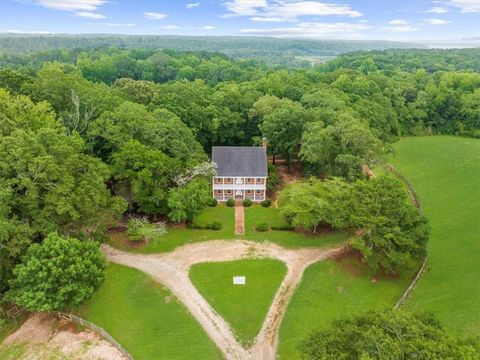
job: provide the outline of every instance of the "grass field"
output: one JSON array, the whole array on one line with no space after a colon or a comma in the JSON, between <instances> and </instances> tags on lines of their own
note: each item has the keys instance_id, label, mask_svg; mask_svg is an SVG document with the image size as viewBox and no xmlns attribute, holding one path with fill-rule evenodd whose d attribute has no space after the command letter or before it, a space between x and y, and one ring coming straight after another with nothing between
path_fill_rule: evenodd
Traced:
<instances>
[{"instance_id":1,"label":"grass field","mask_svg":"<svg viewBox=\"0 0 480 360\"><path fill-rule=\"evenodd\" d=\"M396 155L393 163L401 173L409 178L420 197L425 213L431 225L431 236L429 244L429 261L427 270L407 304L407 308L435 312L447 328L467 335L480 333L480 148L480 140L456 137L437 136L429 137L406 138L395 145Z\"/></svg>"},{"instance_id":2,"label":"grass field","mask_svg":"<svg viewBox=\"0 0 480 360\"><path fill-rule=\"evenodd\" d=\"M79 312L81 316L104 328L108 332L127 349L136 360L183 359L222 359L221 354L197 322L188 312L184 306L177 302L170 292L154 282L150 277L136 270L115 264L109 264L106 281L93 297Z\"/></svg>"},{"instance_id":3,"label":"grass field","mask_svg":"<svg viewBox=\"0 0 480 360\"><path fill-rule=\"evenodd\" d=\"M254 205L245 209L245 233L244 238L249 240L261 242L268 241L275 243L287 248L314 247L324 247L337 245L348 240L351 235L347 232L335 232L319 233L318 235L306 234L299 231L286 231L270 230L267 232L257 232L254 227L259 223L263 222L267 223L270 227L277 226L287 225L278 208L265 208L259 205Z\"/></svg>"},{"instance_id":4,"label":"grass field","mask_svg":"<svg viewBox=\"0 0 480 360\"><path fill-rule=\"evenodd\" d=\"M353 259L345 259L341 261L322 261L307 268L302 281L292 298L281 326L278 352L280 359L301 359L297 347L314 329L322 329L331 324L333 320L363 313L367 311L392 307L408 285L408 279L377 279L372 282L373 276L366 267Z\"/></svg>"},{"instance_id":5,"label":"grass field","mask_svg":"<svg viewBox=\"0 0 480 360\"><path fill-rule=\"evenodd\" d=\"M245 345L250 345L260 330L263 322L277 290L286 273L286 267L281 261L266 259L259 260L252 259L246 260L226 262L195 264L190 271L190 278L199 291L212 306L232 327L238 340ZM246 276L246 285L232 285L232 279L235 275Z\"/></svg>"}]
</instances>

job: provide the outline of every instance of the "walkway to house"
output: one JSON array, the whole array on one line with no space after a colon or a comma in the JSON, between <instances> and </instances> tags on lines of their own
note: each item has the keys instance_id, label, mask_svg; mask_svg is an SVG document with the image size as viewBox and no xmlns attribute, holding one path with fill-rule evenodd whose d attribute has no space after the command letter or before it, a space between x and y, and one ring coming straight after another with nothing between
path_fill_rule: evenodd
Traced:
<instances>
[{"instance_id":1,"label":"walkway to house","mask_svg":"<svg viewBox=\"0 0 480 360\"><path fill-rule=\"evenodd\" d=\"M235 208L235 234L238 235L243 235L245 231L244 218L244 207L242 202L240 201L236 201Z\"/></svg>"}]
</instances>

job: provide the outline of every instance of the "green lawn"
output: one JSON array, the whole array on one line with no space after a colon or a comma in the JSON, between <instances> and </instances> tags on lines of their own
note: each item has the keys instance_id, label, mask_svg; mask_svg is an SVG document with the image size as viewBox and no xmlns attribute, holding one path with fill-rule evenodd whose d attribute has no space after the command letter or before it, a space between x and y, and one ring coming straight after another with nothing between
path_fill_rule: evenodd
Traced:
<instances>
[{"instance_id":1,"label":"green lawn","mask_svg":"<svg viewBox=\"0 0 480 360\"><path fill-rule=\"evenodd\" d=\"M308 234L298 231L279 231L257 232L254 227L261 222L266 222L271 226L285 225L285 221L277 208L264 208L259 205L254 205L245 209L245 234L241 236L234 234L235 218L234 209L220 203L217 207L207 207L200 215L195 218L196 223L206 224L218 219L224 225L220 231L191 229L181 226L170 226L166 235L157 241L153 241L145 246L132 246L125 232L113 233L110 240L110 245L122 250L141 253L150 253L169 252L180 246L190 243L211 240L245 239L257 242L269 241L287 248L316 247L324 247L337 245L347 241L351 234L347 232L334 232L320 233L316 235Z\"/></svg>"},{"instance_id":2,"label":"green lawn","mask_svg":"<svg viewBox=\"0 0 480 360\"><path fill-rule=\"evenodd\" d=\"M79 315L102 327L108 332L129 351L136 360L181 359L222 359L221 355L214 344L196 321L188 312L186 308L177 301L170 292L154 282L150 277L134 269L114 264L109 264L106 281L89 302L79 311Z\"/></svg>"},{"instance_id":3,"label":"green lawn","mask_svg":"<svg viewBox=\"0 0 480 360\"><path fill-rule=\"evenodd\" d=\"M112 235L110 242L111 245L122 250L131 251L142 253L150 253L169 252L180 246L190 243L211 240L231 239L236 237L234 234L234 209L220 204L215 207L207 207L200 215L196 217L195 222L204 224L211 223L216 220L221 221L223 225L221 230L217 231L213 230L205 230L191 229L183 227L170 226L166 235L162 237L159 241L153 241L145 246L133 247L127 244L128 238L125 233L116 233Z\"/></svg>"},{"instance_id":4,"label":"green lawn","mask_svg":"<svg viewBox=\"0 0 480 360\"><path fill-rule=\"evenodd\" d=\"M434 137L420 137L404 139L394 146L397 154L393 161L398 170L412 182L421 200L426 215L430 222L432 231L429 246L429 261L427 271L423 276L407 305L410 309L431 311L437 314L446 327L466 335L480 333L480 148L480 140L456 137L438 136Z\"/></svg>"},{"instance_id":5,"label":"green lawn","mask_svg":"<svg viewBox=\"0 0 480 360\"><path fill-rule=\"evenodd\" d=\"M299 359L300 357L297 347L313 330L327 327L333 320L358 314L377 309L391 308L408 285L408 279L395 280L391 279L378 279L372 282L372 275L365 266L352 259L338 261L325 261L317 263L307 268L302 281L292 298L281 326L278 354L281 359Z\"/></svg>"},{"instance_id":6,"label":"green lawn","mask_svg":"<svg viewBox=\"0 0 480 360\"><path fill-rule=\"evenodd\" d=\"M278 208L265 208L259 205L254 205L245 209L245 233L244 238L250 240L259 242L268 241L275 243L287 248L316 247L326 247L340 244L348 240L351 235L347 232L341 232L321 233L317 235L307 234L297 231L286 231L270 230L267 232L256 232L255 227L258 223L265 222L270 226L276 226L287 225Z\"/></svg>"},{"instance_id":7,"label":"green lawn","mask_svg":"<svg viewBox=\"0 0 480 360\"><path fill-rule=\"evenodd\" d=\"M195 264L190 271L190 278L201 294L224 319L229 322L240 342L245 345L250 345L259 332L275 294L286 273L286 266L278 260L264 259L251 259L238 261ZM246 285L232 285L232 277L237 275L246 277Z\"/></svg>"}]
</instances>

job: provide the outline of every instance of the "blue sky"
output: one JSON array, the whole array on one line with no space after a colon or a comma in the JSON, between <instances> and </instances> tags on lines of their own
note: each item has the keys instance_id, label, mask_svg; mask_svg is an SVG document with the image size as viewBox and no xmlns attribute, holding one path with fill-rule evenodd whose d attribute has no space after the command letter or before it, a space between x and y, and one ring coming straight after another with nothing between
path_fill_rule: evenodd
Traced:
<instances>
[{"instance_id":1,"label":"blue sky","mask_svg":"<svg viewBox=\"0 0 480 360\"><path fill-rule=\"evenodd\" d=\"M102 33L147 34L208 35L254 35L299 38L371 39L410 40L462 39L480 36L480 0L260 0L69 0L0 0L0 32L35 33Z\"/></svg>"}]
</instances>

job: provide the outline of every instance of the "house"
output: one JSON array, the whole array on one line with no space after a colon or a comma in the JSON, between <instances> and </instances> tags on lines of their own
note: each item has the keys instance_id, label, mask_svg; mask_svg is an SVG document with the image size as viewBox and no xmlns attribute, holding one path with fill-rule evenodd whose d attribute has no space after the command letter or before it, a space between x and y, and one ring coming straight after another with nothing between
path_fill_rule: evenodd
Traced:
<instances>
[{"instance_id":1,"label":"house","mask_svg":"<svg viewBox=\"0 0 480 360\"><path fill-rule=\"evenodd\" d=\"M260 202L266 199L266 186L268 174L267 167L266 140L263 147L239 147L235 146L227 147L222 146L212 148L212 161L217 165L216 174L213 178L212 185L213 197L219 201L225 201L229 199L234 199L243 200L248 198L255 202Z\"/></svg>"}]
</instances>

